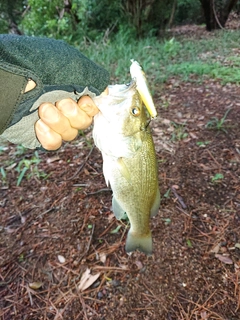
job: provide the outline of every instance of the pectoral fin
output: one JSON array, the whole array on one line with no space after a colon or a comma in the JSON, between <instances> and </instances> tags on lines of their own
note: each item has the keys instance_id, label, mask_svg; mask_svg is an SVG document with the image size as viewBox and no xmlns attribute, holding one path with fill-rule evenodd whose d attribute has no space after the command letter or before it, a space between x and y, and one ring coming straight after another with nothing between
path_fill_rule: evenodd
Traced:
<instances>
[{"instance_id":1,"label":"pectoral fin","mask_svg":"<svg viewBox=\"0 0 240 320\"><path fill-rule=\"evenodd\" d=\"M158 188L157 191L155 199L151 209L151 213L150 216L152 217L157 215L159 210L160 202L161 198L160 200L160 193Z\"/></svg>"},{"instance_id":2,"label":"pectoral fin","mask_svg":"<svg viewBox=\"0 0 240 320\"><path fill-rule=\"evenodd\" d=\"M120 158L118 158L117 162L118 168L124 178L129 182L131 182L131 178L130 173L122 157Z\"/></svg>"},{"instance_id":3,"label":"pectoral fin","mask_svg":"<svg viewBox=\"0 0 240 320\"><path fill-rule=\"evenodd\" d=\"M116 218L116 219L120 220L124 217L125 213L125 212L114 197L112 199L112 206L114 214Z\"/></svg>"}]
</instances>

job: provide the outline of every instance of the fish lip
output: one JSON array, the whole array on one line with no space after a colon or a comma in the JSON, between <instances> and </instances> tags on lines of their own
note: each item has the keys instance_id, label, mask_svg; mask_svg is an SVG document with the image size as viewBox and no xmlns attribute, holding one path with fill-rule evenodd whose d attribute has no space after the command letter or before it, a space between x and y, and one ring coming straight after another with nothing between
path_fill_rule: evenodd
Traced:
<instances>
[{"instance_id":1,"label":"fish lip","mask_svg":"<svg viewBox=\"0 0 240 320\"><path fill-rule=\"evenodd\" d=\"M117 92L113 91L113 90L115 86L116 85L110 85L108 86L109 90L109 92L108 96L114 97L118 98L116 97L122 98L122 95L126 92L132 89L135 89L137 92L137 88L136 79L133 79L128 83L121 85L124 86L122 90L116 91Z\"/></svg>"}]
</instances>

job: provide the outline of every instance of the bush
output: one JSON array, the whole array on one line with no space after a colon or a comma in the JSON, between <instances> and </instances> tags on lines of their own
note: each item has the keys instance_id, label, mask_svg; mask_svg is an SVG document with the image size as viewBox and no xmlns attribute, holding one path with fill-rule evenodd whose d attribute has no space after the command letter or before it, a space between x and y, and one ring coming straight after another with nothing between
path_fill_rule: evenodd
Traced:
<instances>
[{"instance_id":1,"label":"bush","mask_svg":"<svg viewBox=\"0 0 240 320\"><path fill-rule=\"evenodd\" d=\"M197 24L200 23L204 23L204 18L202 10L200 1L184 0L178 0L177 8L175 17L174 22L177 25L182 24L193 23Z\"/></svg>"}]
</instances>

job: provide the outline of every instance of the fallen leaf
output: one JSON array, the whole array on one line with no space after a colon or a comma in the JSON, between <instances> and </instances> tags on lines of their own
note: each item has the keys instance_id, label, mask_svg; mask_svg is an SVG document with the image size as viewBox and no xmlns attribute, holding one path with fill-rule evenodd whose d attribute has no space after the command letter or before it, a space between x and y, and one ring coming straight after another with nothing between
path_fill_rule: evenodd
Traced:
<instances>
[{"instance_id":1,"label":"fallen leaf","mask_svg":"<svg viewBox=\"0 0 240 320\"><path fill-rule=\"evenodd\" d=\"M100 273L94 274L96 275L92 275L90 274L90 270L88 267L83 274L81 278L80 282L78 286L78 289L81 291L83 291L90 287L98 278L100 275Z\"/></svg>"},{"instance_id":2,"label":"fallen leaf","mask_svg":"<svg viewBox=\"0 0 240 320\"><path fill-rule=\"evenodd\" d=\"M219 252L220 248L220 244L218 244L209 251L212 253L216 253L217 254Z\"/></svg>"},{"instance_id":3,"label":"fallen leaf","mask_svg":"<svg viewBox=\"0 0 240 320\"><path fill-rule=\"evenodd\" d=\"M100 253L99 256L100 261L103 263L107 262L106 261L106 257L107 257L105 253Z\"/></svg>"},{"instance_id":4,"label":"fallen leaf","mask_svg":"<svg viewBox=\"0 0 240 320\"><path fill-rule=\"evenodd\" d=\"M34 289L32 290L36 290L42 287L43 285L43 283L41 282L31 282L33 283L29 283L29 288Z\"/></svg>"},{"instance_id":5,"label":"fallen leaf","mask_svg":"<svg viewBox=\"0 0 240 320\"><path fill-rule=\"evenodd\" d=\"M171 121L167 119L163 119L161 120L162 124L169 125L171 124Z\"/></svg>"},{"instance_id":6,"label":"fallen leaf","mask_svg":"<svg viewBox=\"0 0 240 320\"><path fill-rule=\"evenodd\" d=\"M201 319L203 320L207 320L208 319L208 315L206 311L202 311L201 314Z\"/></svg>"},{"instance_id":7,"label":"fallen leaf","mask_svg":"<svg viewBox=\"0 0 240 320\"><path fill-rule=\"evenodd\" d=\"M218 254L214 254L216 255L214 256L222 262L226 264L233 264L233 261L227 256L222 255Z\"/></svg>"},{"instance_id":8,"label":"fallen leaf","mask_svg":"<svg viewBox=\"0 0 240 320\"><path fill-rule=\"evenodd\" d=\"M58 156L53 156L55 157L48 158L46 162L49 164L56 161L60 160L60 157Z\"/></svg>"},{"instance_id":9,"label":"fallen leaf","mask_svg":"<svg viewBox=\"0 0 240 320\"><path fill-rule=\"evenodd\" d=\"M86 175L90 175L89 171L85 168L83 169L85 170L83 170L85 174Z\"/></svg>"},{"instance_id":10,"label":"fallen leaf","mask_svg":"<svg viewBox=\"0 0 240 320\"><path fill-rule=\"evenodd\" d=\"M6 171L10 171L15 167L17 166L17 163L13 163L13 164L5 168Z\"/></svg>"},{"instance_id":11,"label":"fallen leaf","mask_svg":"<svg viewBox=\"0 0 240 320\"><path fill-rule=\"evenodd\" d=\"M61 264L62 262L62 264L66 262L66 260L62 255L58 255L58 259Z\"/></svg>"},{"instance_id":12,"label":"fallen leaf","mask_svg":"<svg viewBox=\"0 0 240 320\"><path fill-rule=\"evenodd\" d=\"M198 138L196 134L192 132L189 132L189 136L190 134L191 138L196 139Z\"/></svg>"},{"instance_id":13,"label":"fallen leaf","mask_svg":"<svg viewBox=\"0 0 240 320\"><path fill-rule=\"evenodd\" d=\"M135 263L137 266L139 270L143 268L143 265L141 261L135 261Z\"/></svg>"}]
</instances>

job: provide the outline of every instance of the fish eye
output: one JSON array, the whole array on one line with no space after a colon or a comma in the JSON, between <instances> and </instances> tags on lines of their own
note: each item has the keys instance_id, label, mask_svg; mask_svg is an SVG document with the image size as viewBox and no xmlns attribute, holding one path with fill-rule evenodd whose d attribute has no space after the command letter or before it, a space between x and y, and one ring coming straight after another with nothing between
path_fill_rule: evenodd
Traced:
<instances>
[{"instance_id":1,"label":"fish eye","mask_svg":"<svg viewBox=\"0 0 240 320\"><path fill-rule=\"evenodd\" d=\"M140 115L140 109L137 107L135 107L131 109L131 111L132 115L136 117Z\"/></svg>"}]
</instances>

